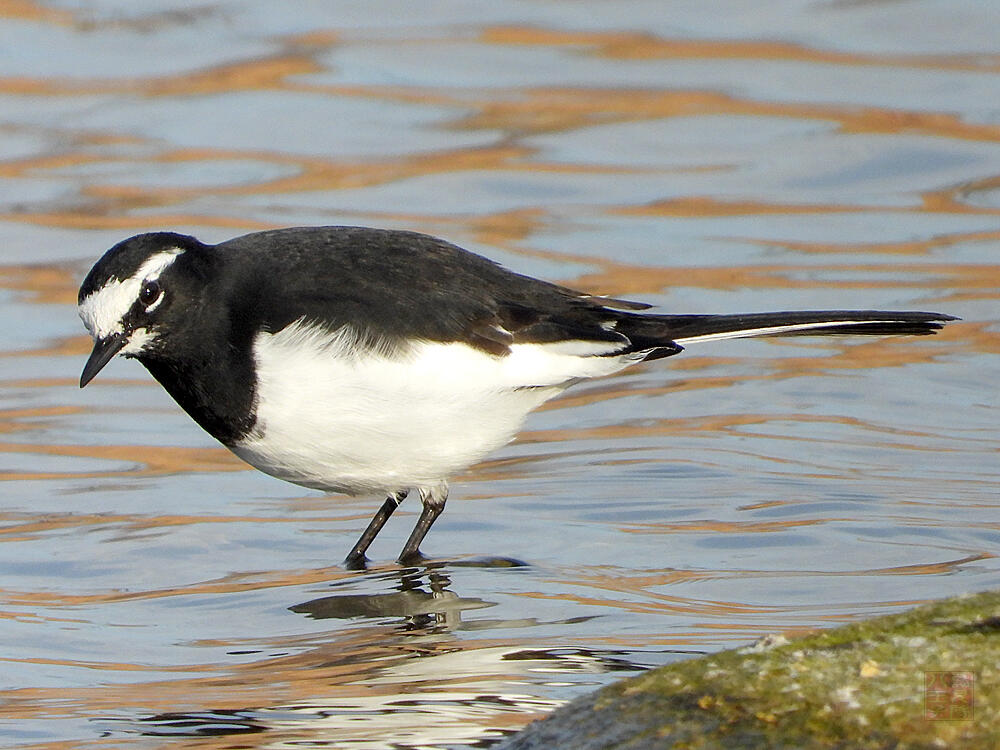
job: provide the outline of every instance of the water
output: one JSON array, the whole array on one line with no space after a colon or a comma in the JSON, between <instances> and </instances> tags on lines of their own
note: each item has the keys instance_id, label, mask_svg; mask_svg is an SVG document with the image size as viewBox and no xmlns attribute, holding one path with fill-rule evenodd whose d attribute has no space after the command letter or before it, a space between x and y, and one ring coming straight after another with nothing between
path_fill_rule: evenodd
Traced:
<instances>
[{"instance_id":1,"label":"water","mask_svg":"<svg viewBox=\"0 0 1000 750\"><path fill-rule=\"evenodd\" d=\"M0 538L0 744L10 747L253 747L438 748L488 744L575 695L641 669L779 632L796 632L1000 584L998 377L1000 123L995 8L981 0L897 3L469 2L411 3L119 2L0 3ZM687 313L811 307L933 309L963 317L935 338L754 341L715 344L574 389L533 416L518 440L457 480L449 507L424 545L436 562L409 570L392 563L416 515L410 500L377 539L369 572L347 572L337 565L382 499L327 498L248 471L182 414L136 363L116 361L84 392L76 384L89 344L75 313L76 286L95 258L119 238L155 228L188 231L210 242L264 227L330 223L407 227L440 235L525 272Z\"/></svg>"}]
</instances>

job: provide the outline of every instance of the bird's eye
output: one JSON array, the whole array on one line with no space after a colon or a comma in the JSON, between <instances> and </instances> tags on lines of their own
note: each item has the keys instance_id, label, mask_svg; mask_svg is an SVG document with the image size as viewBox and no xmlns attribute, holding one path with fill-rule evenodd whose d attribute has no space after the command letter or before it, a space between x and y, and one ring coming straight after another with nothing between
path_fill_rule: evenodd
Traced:
<instances>
[{"instance_id":1,"label":"bird's eye","mask_svg":"<svg viewBox=\"0 0 1000 750\"><path fill-rule=\"evenodd\" d=\"M158 301L162 294L162 290L159 284L156 280L147 280L142 287L139 296L139 301L148 308Z\"/></svg>"}]
</instances>

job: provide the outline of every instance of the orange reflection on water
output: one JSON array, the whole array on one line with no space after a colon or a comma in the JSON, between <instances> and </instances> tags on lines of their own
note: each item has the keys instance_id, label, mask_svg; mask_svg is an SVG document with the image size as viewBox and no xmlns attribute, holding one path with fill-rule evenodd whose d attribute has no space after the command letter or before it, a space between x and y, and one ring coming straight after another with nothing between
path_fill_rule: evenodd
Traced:
<instances>
[{"instance_id":1,"label":"orange reflection on water","mask_svg":"<svg viewBox=\"0 0 1000 750\"><path fill-rule=\"evenodd\" d=\"M57 25L66 25L71 24L74 16L71 12L47 7L31 0L0 0L0 17L50 23Z\"/></svg>"},{"instance_id":2,"label":"orange reflection on water","mask_svg":"<svg viewBox=\"0 0 1000 750\"><path fill-rule=\"evenodd\" d=\"M584 47L603 57L634 60L665 59L754 60L787 60L847 65L908 67L986 71L1000 71L1000 55L876 55L840 52L810 48L803 45L769 40L668 38L640 32L617 32L569 31L520 26L498 26L486 29L480 35L483 41L492 44Z\"/></svg>"},{"instance_id":3,"label":"orange reflection on water","mask_svg":"<svg viewBox=\"0 0 1000 750\"><path fill-rule=\"evenodd\" d=\"M18 291L25 294L27 301L42 304L60 304L75 305L79 283L78 274L66 267L48 264L39 265L12 265L0 266L0 288Z\"/></svg>"},{"instance_id":4,"label":"orange reflection on water","mask_svg":"<svg viewBox=\"0 0 1000 750\"><path fill-rule=\"evenodd\" d=\"M212 472L239 471L249 468L224 448L187 448L172 446L157 446L67 445L4 442L0 443L0 452L20 454L40 454L105 460L129 463L128 469L107 470L51 472L39 471L10 471L0 474L0 480L9 481L67 478L91 478L113 476L155 476L196 471Z\"/></svg>"},{"instance_id":5,"label":"orange reflection on water","mask_svg":"<svg viewBox=\"0 0 1000 750\"><path fill-rule=\"evenodd\" d=\"M721 579L752 579L827 576L908 576L941 575L955 572L968 564L994 558L990 553L976 553L952 560L882 568L850 569L839 571L799 570L740 571L724 570L672 570L604 569L598 568L567 571L557 582L561 588L573 588L572 592L557 593L527 592L521 595L531 598L564 600L585 605L623 609L636 612L675 612L711 620L720 616L742 615L748 618L744 623L714 623L710 626L717 629L731 627L745 633L754 618L760 615L772 616L801 610L801 606L758 605L735 601L713 600L662 593L659 589L683 583ZM675 524L644 524L635 530L641 533L686 533L695 527ZM741 533L768 533L778 530L777 526L758 527L749 524L735 527ZM878 606L886 608L915 605L921 602L912 598L881 602ZM812 616L834 620L852 619L840 613L822 614L813 611ZM732 531L733 526L721 525L710 530L725 533ZM611 597L596 597L592 591L607 592L616 595ZM826 603L817 603L812 609L821 610L826 608ZM802 626L789 623L789 627L798 629Z\"/></svg>"},{"instance_id":6,"label":"orange reflection on water","mask_svg":"<svg viewBox=\"0 0 1000 750\"><path fill-rule=\"evenodd\" d=\"M286 37L286 52L165 76L108 79L0 78L0 92L57 96L111 93L150 97L206 96L237 91L283 91L441 105L471 111L451 124L457 130L497 130L517 136L571 131L587 125L709 115L816 119L836 122L844 133L918 134L990 142L1000 141L1000 127L966 121L949 112L910 112L887 108L753 101L713 91L530 87L502 91L487 98L445 87L417 89L385 86L334 86L310 83L309 75L325 70L317 57L344 42L335 31L319 31ZM140 163L251 159L296 168L294 175L237 186L213 186L213 191L238 195L350 189L429 175L478 170L603 173L611 167L551 162L511 139L493 145L375 159L345 159L314 154L301 158L275 150L170 148L136 159ZM481 32L484 45L584 46L616 59L785 60L834 64L992 71L998 66L996 55L953 56L861 55L809 49L794 44L740 40L667 40L640 34L565 32L525 27L493 27ZM6 219L78 227L140 227L145 220L123 216L131 209L157 207L162 225L194 223L248 229L272 226L269 222L161 211L202 192L204 188L136 187L92 180L86 187L87 206L57 212L33 209L4 214ZM728 201L705 195L673 198L651 206L624 207L629 212L668 215L765 215L775 213L872 211L870 206L834 204L804 206L753 201ZM61 152L0 163L0 175L14 179L101 161L105 158L89 148L107 138L94 135L66 145ZM994 177L973 184L926 194L924 204L909 211L996 214L996 208L969 205L956 192L991 188ZM17 15L37 6L26 3L0 9ZM616 168L622 174L636 170Z\"/></svg>"},{"instance_id":7,"label":"orange reflection on water","mask_svg":"<svg viewBox=\"0 0 1000 750\"><path fill-rule=\"evenodd\" d=\"M379 500L340 501L320 496L256 498L279 512L213 507L201 515L114 505L102 488L141 476L167 494L170 474L234 472L247 468L226 450L148 444L78 445L66 431L88 424L75 379L91 344L72 315L72 328L0 351L11 399L0 412L5 488L25 482L25 510L0 512L0 547L19 563L22 549L41 561L80 540L176 535L202 525L236 541L220 572L154 577L156 583L128 585L119 572L5 574L0 595L0 623L41 627L52 644L0 653L0 663L59 675L58 686L27 683L0 691L0 721L126 718L93 731L89 747L169 744L189 749L313 745L439 747L492 738L498 729L518 727L555 705L553 685L581 673L613 669L606 655L558 650L569 642L609 651L707 649L898 607L975 582L992 555L972 508L995 509L995 456L988 428L960 424L964 406L940 384L968 379L970 399L988 400L963 360L1000 353L995 317L964 313L1000 301L995 196L1000 180L979 168L1000 138L996 119L925 97L919 109L845 91L835 103L768 97L693 79L690 85L568 84L557 75L525 85L482 82L392 83L394 47L454 48L456 69L479 51L547 49L568 69L579 61L635 66L664 59L698 68L780 62L794 76L810 75L823 91L826 71L862 68L877 75L996 74L997 54L844 51L850 45L767 40L732 29L732 39L673 38L633 31L581 31L568 19L562 24L419 26L392 38L332 23L278 36L266 25L241 31L267 53L234 51L191 71L167 63L147 75L96 74L84 55L70 75L0 75L0 94L78 109L85 98L137 105L121 123L76 128L70 118L14 127L30 135L37 124L49 140L0 160L0 180L57 186L50 197L3 203L0 218L42 238L50 228L132 232L178 228L253 231L301 219L403 225L546 263L546 273L587 291L642 299L684 287L717 301L726 291L744 295L762 310L784 293L872 290L872 306L896 299L965 316L932 339L843 340L770 346L765 357L690 353L575 389L548 405L552 427L530 426L512 452L495 455L461 476L455 492L471 502L452 511L462 535L500 546L532 530L529 507L554 500L539 479L568 474L564 460L580 456L602 481L573 488L602 494L615 477L599 470L629 462L680 462L716 469L744 459L771 462L799 484L771 495L741 491L713 505L688 504L689 515L615 517L606 497L585 497L605 512L597 522L559 507L587 545L590 523L628 549L663 537L664 553L603 567L567 548L556 553L580 564L520 568L507 580L472 574L453 590L423 582L413 607L392 564L364 573L308 566L285 531L325 533L332 522L362 528ZM916 189L899 174L888 189L795 194L720 186L712 178L740 176L724 159L694 156L662 168L587 142L589 128L676 119L740 120L750 127L769 117L820 130L817 143L878 133L886 147L920 140L932 155L971 163L968 180L951 170ZM362 156L280 139L245 148L141 135L143 103L218 102L237 91L441 109L436 121L396 136L415 147ZM927 414L901 421L874 401L853 416L807 412L808 407L725 403L741 384L769 383L786 395L798 384L891 368L924 374L935 365ZM53 9L29 0L0 0L0 15L102 38L100 31L154 36L165 27L196 31L200 22L238 7L105 12ZM0 287L32 312L57 304L71 311L85 267L103 251L104 234L86 259L76 245L66 261L0 266ZM362 195L423 180L432 192L457 174L472 187L490 179L519 194L442 204ZM706 227L676 259L627 244L650 241L629 222L670 232L689 218ZM876 482L894 471L893 497L812 507L797 494L838 499L828 483ZM853 524L874 528L857 563L812 559L825 543L846 542L836 529ZM808 543L748 559L710 546L744 536L763 545L798 532ZM634 402L683 392L705 404L705 413L683 416ZM336 67L362 48L375 79L340 84ZM135 543L101 547L139 570L163 564ZM865 462L834 466L815 446L842 455L881 451L891 456L864 476ZM830 221L821 240L783 237L785 222ZM732 261L713 264L694 255L705 239L733 243ZM255 177L212 182L212 166L261 165ZM116 637L137 632L155 655L122 656ZM572 187L595 180L578 193L532 192L537 176ZM660 179L663 189L601 194L607 186ZM95 388L157 386L143 373L130 380L103 379ZM669 548L702 540L709 552L682 560ZM422 143L426 128L475 145ZM958 455L971 457L938 475L926 467ZM158 616L179 613L184 627L170 631ZM46 498L52 485L87 491ZM770 184L765 152L752 162ZM478 616L461 609L502 599ZM82 747L70 740L46 742L46 749ZM77 633L98 643L81 656ZM666 454L672 440L700 445ZM184 175L180 183L156 177L168 169ZM758 219L752 237L740 237L741 226ZM11 643L38 643L18 630ZM928 488L911 498L905 481ZM226 44L206 30L206 46ZM122 420L145 418L122 407ZM193 736L225 725L219 736Z\"/></svg>"}]
</instances>

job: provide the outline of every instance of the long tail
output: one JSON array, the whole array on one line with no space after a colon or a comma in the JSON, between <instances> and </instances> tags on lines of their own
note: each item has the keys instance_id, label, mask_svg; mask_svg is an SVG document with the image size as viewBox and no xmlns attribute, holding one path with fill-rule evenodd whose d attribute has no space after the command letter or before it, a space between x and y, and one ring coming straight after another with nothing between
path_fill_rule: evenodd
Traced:
<instances>
[{"instance_id":1,"label":"long tail","mask_svg":"<svg viewBox=\"0 0 1000 750\"><path fill-rule=\"evenodd\" d=\"M618 329L632 340L639 349L648 344L664 346L664 350L651 352L650 359L675 353L687 345L722 339L770 336L816 335L887 335L891 334L922 335L932 334L941 329L945 322L958 319L953 316L930 312L890 311L792 311L723 315L643 315L629 316L628 325L620 325ZM669 342L678 345L670 352Z\"/></svg>"}]
</instances>

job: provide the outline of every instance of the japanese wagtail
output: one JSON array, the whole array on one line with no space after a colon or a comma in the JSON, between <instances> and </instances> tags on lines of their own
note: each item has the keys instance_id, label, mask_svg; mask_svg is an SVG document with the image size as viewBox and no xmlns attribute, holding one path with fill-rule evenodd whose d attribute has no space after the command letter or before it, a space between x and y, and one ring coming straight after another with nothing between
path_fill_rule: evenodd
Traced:
<instances>
[{"instance_id":1,"label":"japanese wagtail","mask_svg":"<svg viewBox=\"0 0 1000 750\"><path fill-rule=\"evenodd\" d=\"M79 312L95 343L79 382L85 387L116 354L137 359L200 426L244 461L266 473L309 488L352 495L382 493L387 498L345 560L349 567L364 567L368 547L410 489L418 492L423 510L398 559L406 564L420 559L420 543L446 505L449 478L512 439L529 412L577 382L612 374L637 363L677 355L687 346L711 340L760 336L930 334L954 317L933 312L885 311L794 311L719 315L650 313L648 304L588 294L510 271L492 261L437 238L412 232L354 227L306 227L253 233L213 245L171 231L141 234L117 243L91 269L79 291Z\"/></svg>"}]
</instances>

